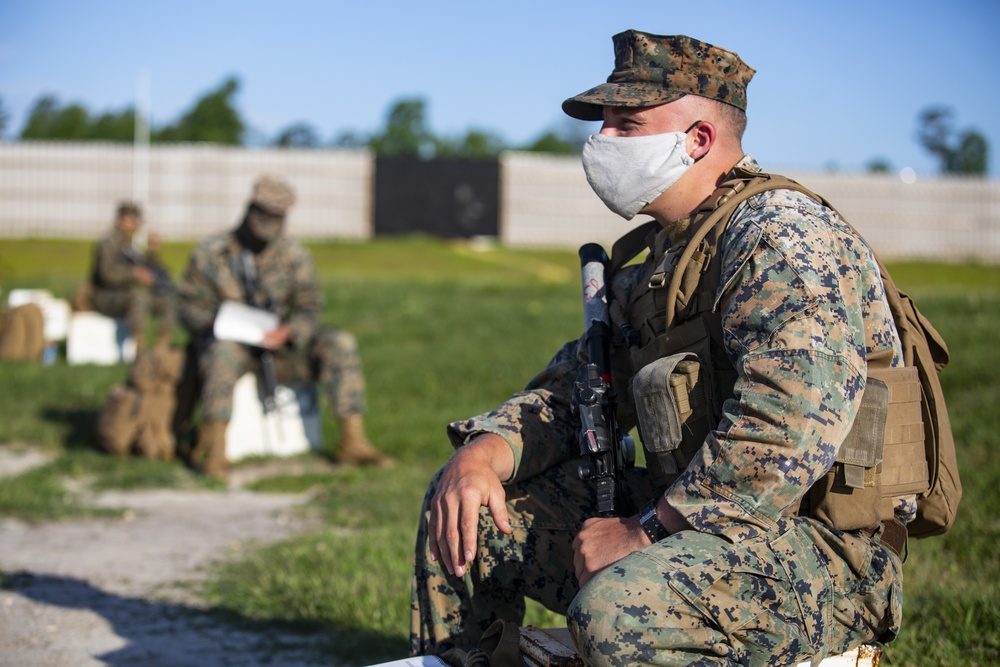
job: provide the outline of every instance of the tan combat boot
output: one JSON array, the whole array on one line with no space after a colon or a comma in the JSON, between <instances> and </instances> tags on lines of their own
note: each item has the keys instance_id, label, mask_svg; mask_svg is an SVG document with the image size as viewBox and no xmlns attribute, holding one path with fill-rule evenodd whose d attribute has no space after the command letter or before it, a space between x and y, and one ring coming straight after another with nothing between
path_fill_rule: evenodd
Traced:
<instances>
[{"instance_id":1,"label":"tan combat boot","mask_svg":"<svg viewBox=\"0 0 1000 667\"><path fill-rule=\"evenodd\" d=\"M191 454L191 461L195 468L207 476L225 480L229 470L229 463L226 457L226 429L229 422L216 419L209 419L200 424L198 442Z\"/></svg>"},{"instance_id":2,"label":"tan combat boot","mask_svg":"<svg viewBox=\"0 0 1000 667\"><path fill-rule=\"evenodd\" d=\"M378 452L367 439L364 432L363 421L361 414L352 414L344 417L341 422L341 441L336 460L340 463L351 465L372 465L382 468L393 466L394 462L392 458Z\"/></svg>"}]
</instances>

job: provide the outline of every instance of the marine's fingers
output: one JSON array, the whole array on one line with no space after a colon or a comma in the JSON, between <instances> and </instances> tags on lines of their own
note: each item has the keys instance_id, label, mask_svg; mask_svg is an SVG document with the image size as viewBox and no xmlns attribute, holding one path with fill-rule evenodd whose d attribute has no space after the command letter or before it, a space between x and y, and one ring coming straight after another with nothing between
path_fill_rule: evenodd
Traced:
<instances>
[{"instance_id":1,"label":"marine's fingers","mask_svg":"<svg viewBox=\"0 0 1000 667\"><path fill-rule=\"evenodd\" d=\"M491 516L497 528L503 533L508 535L512 533L510 522L505 500L505 495L501 486L499 490L491 494L488 505Z\"/></svg>"}]
</instances>

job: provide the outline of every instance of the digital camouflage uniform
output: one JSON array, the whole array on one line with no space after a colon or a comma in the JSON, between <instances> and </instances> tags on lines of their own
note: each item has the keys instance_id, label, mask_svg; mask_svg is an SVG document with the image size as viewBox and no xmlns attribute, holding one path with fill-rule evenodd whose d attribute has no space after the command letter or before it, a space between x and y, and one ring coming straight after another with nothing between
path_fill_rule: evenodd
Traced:
<instances>
[{"instance_id":1,"label":"digital camouflage uniform","mask_svg":"<svg viewBox=\"0 0 1000 667\"><path fill-rule=\"evenodd\" d=\"M172 291L144 285L134 278L133 270L136 264L127 257L126 252L133 252L131 241L120 229L116 228L98 241L94 251L93 269L91 279L93 308L99 312L112 318L124 318L131 333L141 338L151 316L157 317L157 337L164 339L169 336L176 319L176 294ZM155 255L149 253L144 259L151 265L164 269Z\"/></svg>"},{"instance_id":2,"label":"digital camouflage uniform","mask_svg":"<svg viewBox=\"0 0 1000 667\"><path fill-rule=\"evenodd\" d=\"M361 413L365 408L365 387L355 336L347 332L319 326L322 298L309 253L297 241L281 235L254 256L259 301L253 305L271 310L291 329L291 344L273 354L278 382L321 382L328 397L331 410L338 416ZM232 410L233 386L245 372L258 370L259 362L250 346L235 342L215 340L211 334L216 314L224 300L248 303L240 259L240 245L234 232L209 236L197 246L188 264L180 289L182 322L191 333L199 348L199 368L202 379L201 418L229 421Z\"/></svg>"},{"instance_id":3,"label":"digital camouflage uniform","mask_svg":"<svg viewBox=\"0 0 1000 667\"><path fill-rule=\"evenodd\" d=\"M723 239L722 271L717 298L727 355L737 374L733 397L722 405L723 418L688 467L669 485L665 496L694 529L676 533L609 566L580 591L574 576L572 539L596 506L590 488L578 478L578 418L571 413L573 384L586 348L581 341L567 344L525 389L494 411L449 425L449 433L455 447L484 432L500 434L510 445L516 466L512 480L505 484L513 536L499 534L483 507L478 552L465 578L454 577L428 558L426 505L418 533L411 613L411 652L436 652L455 646L472 646L495 619L521 622L526 595L565 615L583 659L591 665L790 664L815 656L844 651L866 640L890 641L899 629L902 595L901 560L874 535L838 531L812 519L782 516L831 466L857 412L865 384L867 355L879 350L892 350L893 366L902 363L898 339L875 262L866 244L833 212L799 192L778 189L754 196L735 210ZM624 268L612 278L613 297L621 304L633 304L672 243L666 232L660 233L645 263ZM627 489L636 508L656 495L643 469L628 470ZM626 432L635 425L634 408L620 391L619 419ZM612 329L617 335L633 313L612 306ZM637 369L613 367L618 387ZM757 170L749 155L738 166Z\"/></svg>"}]
</instances>

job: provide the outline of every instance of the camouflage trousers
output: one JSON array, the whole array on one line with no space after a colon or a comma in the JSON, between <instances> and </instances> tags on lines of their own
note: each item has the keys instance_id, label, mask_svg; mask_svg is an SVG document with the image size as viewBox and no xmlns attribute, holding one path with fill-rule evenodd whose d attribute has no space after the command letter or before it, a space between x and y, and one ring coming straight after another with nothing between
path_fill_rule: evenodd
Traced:
<instances>
[{"instance_id":1,"label":"camouflage trousers","mask_svg":"<svg viewBox=\"0 0 1000 667\"><path fill-rule=\"evenodd\" d=\"M722 537L694 531L684 531L632 554L603 570L581 591L574 575L572 539L594 505L586 484L577 478L577 462L571 462L530 480L507 487L507 505L514 534L505 537L493 525L484 507L480 517L480 540L477 556L465 578L454 577L430 559L426 540L427 501L418 532L412 588L410 650L413 655L443 652L452 647L475 648L484 630L497 619L522 624L526 596L565 616L581 656L587 665L789 665L819 655L843 652L868 640L890 641L898 630L902 598L902 566L899 558L873 538L838 532L810 519L782 518L776 530L759 539L735 544ZM642 469L629 470L629 487L637 505L652 496ZM438 481L436 476L427 494L429 499Z\"/></svg>"},{"instance_id":2,"label":"camouflage trousers","mask_svg":"<svg viewBox=\"0 0 1000 667\"><path fill-rule=\"evenodd\" d=\"M112 318L124 318L131 334L135 336L144 334L146 326L152 317L157 317L157 335L169 336L175 323L177 311L176 294L157 292L141 285L130 288L114 289L94 289L92 296L94 308L100 313Z\"/></svg>"},{"instance_id":3,"label":"camouflage trousers","mask_svg":"<svg viewBox=\"0 0 1000 667\"><path fill-rule=\"evenodd\" d=\"M364 412L366 408L366 393L360 356L355 337L348 332L327 328L319 331L304 349L285 348L273 353L277 382L285 384L318 382L327 396L330 410L339 417ZM201 350L198 359L199 372L202 379L201 398L201 417L229 422L232 412L233 390L238 379L246 372L260 373L260 360L251 347L236 342L214 340Z\"/></svg>"}]
</instances>

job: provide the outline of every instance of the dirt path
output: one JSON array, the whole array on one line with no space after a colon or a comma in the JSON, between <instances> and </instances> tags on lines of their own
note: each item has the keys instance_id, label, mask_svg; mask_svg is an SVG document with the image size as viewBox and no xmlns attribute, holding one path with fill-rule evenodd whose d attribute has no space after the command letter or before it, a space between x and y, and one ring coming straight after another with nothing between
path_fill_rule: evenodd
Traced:
<instances>
[{"instance_id":1,"label":"dirt path","mask_svg":"<svg viewBox=\"0 0 1000 667\"><path fill-rule=\"evenodd\" d=\"M240 469L225 492L166 490L104 493L92 499L95 505L130 509L122 519L84 519L32 525L16 520L0 520L0 570L8 576L7 586L0 590L0 665L21 667L64 666L75 667L141 665L148 667L213 666L232 665L301 667L331 663L319 650L326 637L285 632L249 621L236 623L206 612L193 587L213 562L233 556L249 544L274 541L316 527L316 521L301 510L305 495L258 494L242 489L243 477L254 473ZM13 474L40 461L30 449L22 455L0 454L0 474Z\"/></svg>"}]
</instances>

